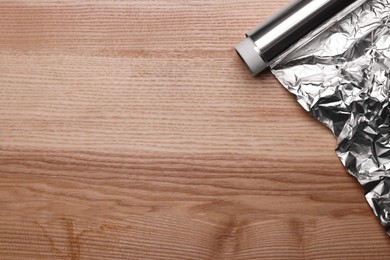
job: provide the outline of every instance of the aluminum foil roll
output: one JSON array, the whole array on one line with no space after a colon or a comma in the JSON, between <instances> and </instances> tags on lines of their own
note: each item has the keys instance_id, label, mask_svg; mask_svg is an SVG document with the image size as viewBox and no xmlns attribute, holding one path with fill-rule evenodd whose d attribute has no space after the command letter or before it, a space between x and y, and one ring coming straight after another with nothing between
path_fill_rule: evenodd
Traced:
<instances>
[{"instance_id":1,"label":"aluminum foil roll","mask_svg":"<svg viewBox=\"0 0 390 260\"><path fill-rule=\"evenodd\" d=\"M338 141L337 154L349 173L355 177L364 186L366 199L390 236L390 108L389 104L390 88L390 0L367 0L364 4L327 29L316 35L309 35L292 47L293 51L287 52L278 59L271 65L272 71L286 89L296 96L299 103L314 117L323 123L333 131Z\"/></svg>"}]
</instances>

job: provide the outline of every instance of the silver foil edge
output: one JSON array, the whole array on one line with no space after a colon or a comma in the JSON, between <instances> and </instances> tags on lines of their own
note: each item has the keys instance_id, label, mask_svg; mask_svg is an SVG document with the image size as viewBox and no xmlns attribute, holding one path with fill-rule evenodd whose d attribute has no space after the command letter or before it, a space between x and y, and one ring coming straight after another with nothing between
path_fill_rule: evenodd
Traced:
<instances>
[{"instance_id":1,"label":"silver foil edge","mask_svg":"<svg viewBox=\"0 0 390 260\"><path fill-rule=\"evenodd\" d=\"M389 104L390 80L390 0L369 0L342 19L335 17L331 26L326 25L306 37L278 58L272 65L272 71L286 89L296 96L299 103L314 117L330 128L336 137L338 145L336 151L338 156L348 172L356 178L364 188L367 201L387 231L390 236L390 108Z\"/></svg>"}]
</instances>

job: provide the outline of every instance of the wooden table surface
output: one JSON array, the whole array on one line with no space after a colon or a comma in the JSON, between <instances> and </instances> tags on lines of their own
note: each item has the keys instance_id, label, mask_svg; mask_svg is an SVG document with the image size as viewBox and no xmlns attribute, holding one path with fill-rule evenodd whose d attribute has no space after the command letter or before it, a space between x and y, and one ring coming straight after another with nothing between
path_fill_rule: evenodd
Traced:
<instances>
[{"instance_id":1,"label":"wooden table surface","mask_svg":"<svg viewBox=\"0 0 390 260\"><path fill-rule=\"evenodd\" d=\"M286 4L290 0L111 0L67 1L35 0L1 1L0 11L0 259L294 259L390 259L390 240L366 203L360 185L345 172L334 151L336 143L330 131L310 117L269 72L257 78L251 77L232 47L243 38L243 33Z\"/></svg>"}]
</instances>

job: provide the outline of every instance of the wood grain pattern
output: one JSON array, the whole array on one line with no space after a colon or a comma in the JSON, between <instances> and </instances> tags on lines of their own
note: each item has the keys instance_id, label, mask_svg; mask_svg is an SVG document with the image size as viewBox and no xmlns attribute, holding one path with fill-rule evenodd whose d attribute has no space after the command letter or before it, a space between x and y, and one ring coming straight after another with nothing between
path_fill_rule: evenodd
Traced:
<instances>
[{"instance_id":1,"label":"wood grain pattern","mask_svg":"<svg viewBox=\"0 0 390 260\"><path fill-rule=\"evenodd\" d=\"M288 0L141 0L127 1L123 0L67 1L34 0L0 1L0 259L286 259L390 259L390 241L364 200L362 188L344 170L334 153L335 141L330 132L305 113L269 72L252 79L232 48L242 37L242 33L286 4Z\"/></svg>"}]
</instances>

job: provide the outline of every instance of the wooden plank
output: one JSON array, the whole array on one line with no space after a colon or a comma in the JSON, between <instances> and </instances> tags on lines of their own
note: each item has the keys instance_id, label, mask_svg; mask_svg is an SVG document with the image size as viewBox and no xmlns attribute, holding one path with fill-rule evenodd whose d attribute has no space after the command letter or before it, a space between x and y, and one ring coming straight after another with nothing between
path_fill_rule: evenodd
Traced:
<instances>
[{"instance_id":1,"label":"wooden plank","mask_svg":"<svg viewBox=\"0 0 390 260\"><path fill-rule=\"evenodd\" d=\"M224 1L220 0L135 0L65 1L22 0L0 2L0 259L312 259L388 259L390 255L390 241L364 200L362 188L344 170L334 153L335 141L330 132L305 113L269 72L258 78L251 77L233 49L244 32L286 4L288 0L269 1L249 0Z\"/></svg>"}]
</instances>

